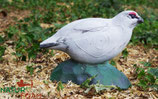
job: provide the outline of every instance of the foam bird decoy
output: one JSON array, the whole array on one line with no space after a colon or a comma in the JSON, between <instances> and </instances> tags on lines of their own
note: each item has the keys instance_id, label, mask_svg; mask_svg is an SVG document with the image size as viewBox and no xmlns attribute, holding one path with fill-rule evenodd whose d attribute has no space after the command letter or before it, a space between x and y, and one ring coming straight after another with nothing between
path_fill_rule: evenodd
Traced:
<instances>
[{"instance_id":1,"label":"foam bird decoy","mask_svg":"<svg viewBox=\"0 0 158 99\"><path fill-rule=\"evenodd\" d=\"M125 47L128 43L131 37L132 33L133 30L136 25L143 22L143 19L134 11L123 11L114 17L110 19L98 18L89 18L73 21L75 22L70 23L62 28L55 34L51 37L40 43L40 47L43 48L48 48L55 49L63 51L67 53L71 56L72 59L70 59L59 64L52 72L50 78L53 82L54 80L58 81L61 81L65 83L66 83L71 80L73 82L77 84L81 84L87 79L96 75L97 75L91 82L90 84L95 84L99 81L100 84L107 85L113 85L117 86L122 89L126 89L130 87L132 85L131 84L127 77L108 62L111 59L120 53Z\"/></svg>"},{"instance_id":2,"label":"foam bird decoy","mask_svg":"<svg viewBox=\"0 0 158 99\"><path fill-rule=\"evenodd\" d=\"M100 18L89 18L77 20L73 22L70 23L62 28L55 34L41 43L40 42L40 47L43 48L48 48L55 49L63 51L67 53L71 56L71 58L79 62L84 63L93 64L102 63L111 59L120 53L125 47L128 43L131 37L132 33L133 30L136 25L143 22L143 19L134 11L123 11L114 17L110 19Z\"/></svg>"}]
</instances>

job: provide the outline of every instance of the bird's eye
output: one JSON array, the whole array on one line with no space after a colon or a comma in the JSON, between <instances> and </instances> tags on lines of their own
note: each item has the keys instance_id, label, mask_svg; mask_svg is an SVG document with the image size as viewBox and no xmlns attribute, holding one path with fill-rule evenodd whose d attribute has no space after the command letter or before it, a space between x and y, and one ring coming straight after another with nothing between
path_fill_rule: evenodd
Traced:
<instances>
[{"instance_id":1,"label":"bird's eye","mask_svg":"<svg viewBox=\"0 0 158 99\"><path fill-rule=\"evenodd\" d=\"M129 14L129 15L132 19L137 18L139 18L137 16L133 14Z\"/></svg>"}]
</instances>

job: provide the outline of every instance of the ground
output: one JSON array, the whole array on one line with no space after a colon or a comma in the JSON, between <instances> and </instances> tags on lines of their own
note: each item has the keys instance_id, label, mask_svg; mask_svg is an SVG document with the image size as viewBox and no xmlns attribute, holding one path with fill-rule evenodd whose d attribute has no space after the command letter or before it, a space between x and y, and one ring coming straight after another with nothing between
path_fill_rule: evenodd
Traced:
<instances>
[{"instance_id":1,"label":"ground","mask_svg":"<svg viewBox=\"0 0 158 99\"><path fill-rule=\"evenodd\" d=\"M0 88L9 87L18 87L17 82L23 79L24 83L31 83L31 79L33 81L33 85L31 89L30 86L25 93L26 94L16 93L0 93L0 99L20 99L22 94L22 99L23 99L27 98L25 96L28 92L31 96L31 92L32 93L36 95L38 94L42 95L42 99L56 99L54 98L65 99L69 98L72 99L76 98L83 99L91 98L94 99L112 98L121 99L125 98L138 99L145 99L143 98L157 99L158 97L158 96L157 92L152 89L144 90L137 86L138 80L136 76L136 67L133 65L136 64L140 67L145 68L140 62L143 61L147 62L152 61L152 67L156 67L158 63L157 54L158 56L158 51L153 48L147 48L143 46L143 44L138 45L134 45L130 44L127 47L128 54L127 58L123 58L122 54L121 54L114 59L116 63L116 68L121 71L128 77L132 84L132 85L129 89L125 90L116 90L104 91L98 94L96 94L92 91L91 90L88 94L84 93L85 89L80 88L80 86L75 84L71 82L64 84L64 89L60 91L57 90L58 82L54 82L50 81L50 76L51 72L57 65L57 64L70 58L68 55L60 51L55 51L53 52L54 56L48 57L49 53L43 56L39 56L36 60L18 61L15 61L17 57L11 54L15 51L13 48L11 44L7 43L8 42L12 42L8 40L6 43L7 47L5 51L5 55L3 57L3 61L0 65L0 78L1 82L0 84ZM13 19L15 18L19 19L24 17L28 15L29 11L24 11L20 12L14 11L16 12L11 12L7 14L6 18L2 12L0 23L0 35L5 35L4 30L8 28L9 25L13 25L15 23ZM26 66L29 66L36 67L32 75L26 70ZM43 27L47 25L43 24L42 24Z\"/></svg>"}]
</instances>

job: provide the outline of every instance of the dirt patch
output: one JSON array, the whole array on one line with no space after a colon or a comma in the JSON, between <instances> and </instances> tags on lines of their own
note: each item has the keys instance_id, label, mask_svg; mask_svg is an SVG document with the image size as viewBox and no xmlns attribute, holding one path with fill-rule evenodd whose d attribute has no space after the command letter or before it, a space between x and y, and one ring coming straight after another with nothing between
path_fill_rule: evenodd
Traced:
<instances>
[{"instance_id":1,"label":"dirt patch","mask_svg":"<svg viewBox=\"0 0 158 99\"><path fill-rule=\"evenodd\" d=\"M0 10L0 33L4 30L8 28L9 26L14 24L17 22L14 20L19 20L24 18L25 17L29 16L30 15L30 11L26 10L22 11L16 11L18 10L14 11L10 11L10 12L4 10Z\"/></svg>"}]
</instances>

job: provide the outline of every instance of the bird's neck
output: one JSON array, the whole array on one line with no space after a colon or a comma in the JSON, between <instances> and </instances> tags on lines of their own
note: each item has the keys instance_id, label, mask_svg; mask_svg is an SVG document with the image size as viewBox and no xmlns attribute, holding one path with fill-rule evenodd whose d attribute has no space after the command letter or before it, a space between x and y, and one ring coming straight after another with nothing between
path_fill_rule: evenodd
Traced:
<instances>
[{"instance_id":1,"label":"bird's neck","mask_svg":"<svg viewBox=\"0 0 158 99\"><path fill-rule=\"evenodd\" d=\"M128 29L133 30L134 28L134 26L128 25L127 26L127 22L121 18L116 16L112 18L112 24L116 26L120 26L125 29Z\"/></svg>"},{"instance_id":2,"label":"bird's neck","mask_svg":"<svg viewBox=\"0 0 158 99\"><path fill-rule=\"evenodd\" d=\"M125 24L123 23L125 23L123 19L122 21L122 19L117 17L118 18L114 17L113 19L112 17L112 23L113 25L122 29L122 32L124 36L125 37L127 38L120 38L123 39L127 42L129 41L132 35L132 32L134 28L131 28Z\"/></svg>"}]
</instances>

